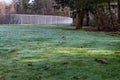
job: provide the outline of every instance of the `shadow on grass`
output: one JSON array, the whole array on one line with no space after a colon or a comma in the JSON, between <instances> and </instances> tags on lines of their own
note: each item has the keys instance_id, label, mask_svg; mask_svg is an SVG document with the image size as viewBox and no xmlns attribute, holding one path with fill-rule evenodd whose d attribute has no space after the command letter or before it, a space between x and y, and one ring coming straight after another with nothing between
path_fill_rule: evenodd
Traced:
<instances>
[{"instance_id":1,"label":"shadow on grass","mask_svg":"<svg viewBox=\"0 0 120 80\"><path fill-rule=\"evenodd\" d=\"M12 59L6 63L0 65L1 66L0 70L1 70L3 75L5 75L5 80L10 80L8 79L17 80L57 80L78 80L82 79L83 80L103 80L107 79L112 80L116 80L120 78L120 68L119 70L120 64L120 55L113 54L115 53L115 52L111 50L99 50L88 48L78 48L64 47L60 47L58 48L53 48L46 50L46 53L35 55L34 56L22 57L18 59ZM101 59L106 61L108 63L106 64L102 64L95 61L95 59Z\"/></svg>"}]
</instances>

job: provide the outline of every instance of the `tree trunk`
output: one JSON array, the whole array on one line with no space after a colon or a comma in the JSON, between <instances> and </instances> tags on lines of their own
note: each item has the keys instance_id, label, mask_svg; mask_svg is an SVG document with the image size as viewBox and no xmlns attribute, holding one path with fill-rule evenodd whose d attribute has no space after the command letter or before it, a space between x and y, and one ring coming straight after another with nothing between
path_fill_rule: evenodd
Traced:
<instances>
[{"instance_id":1,"label":"tree trunk","mask_svg":"<svg viewBox=\"0 0 120 80\"><path fill-rule=\"evenodd\" d=\"M114 26L114 22L111 9L110 1L108 0L108 7L110 15L110 22L112 26L113 28Z\"/></svg>"},{"instance_id":2,"label":"tree trunk","mask_svg":"<svg viewBox=\"0 0 120 80\"><path fill-rule=\"evenodd\" d=\"M120 0L118 0L118 22L120 25Z\"/></svg>"},{"instance_id":3,"label":"tree trunk","mask_svg":"<svg viewBox=\"0 0 120 80\"><path fill-rule=\"evenodd\" d=\"M99 15L100 17L99 12L99 10L96 14L96 20L97 30L100 31L101 29L99 28L101 28L100 24L100 20Z\"/></svg>"},{"instance_id":4,"label":"tree trunk","mask_svg":"<svg viewBox=\"0 0 120 80\"><path fill-rule=\"evenodd\" d=\"M100 14L99 10L98 5L96 5L96 9L95 13L96 21L97 30L100 31L101 26L100 25Z\"/></svg>"},{"instance_id":5,"label":"tree trunk","mask_svg":"<svg viewBox=\"0 0 120 80\"><path fill-rule=\"evenodd\" d=\"M82 10L78 12L77 15L77 22L76 29L82 29L84 18L84 11Z\"/></svg>"},{"instance_id":6,"label":"tree trunk","mask_svg":"<svg viewBox=\"0 0 120 80\"><path fill-rule=\"evenodd\" d=\"M90 19L89 15L89 11L87 9L86 14L86 26L89 26Z\"/></svg>"},{"instance_id":7,"label":"tree trunk","mask_svg":"<svg viewBox=\"0 0 120 80\"><path fill-rule=\"evenodd\" d=\"M73 20L73 24L72 25L76 26L76 18L72 18Z\"/></svg>"}]
</instances>

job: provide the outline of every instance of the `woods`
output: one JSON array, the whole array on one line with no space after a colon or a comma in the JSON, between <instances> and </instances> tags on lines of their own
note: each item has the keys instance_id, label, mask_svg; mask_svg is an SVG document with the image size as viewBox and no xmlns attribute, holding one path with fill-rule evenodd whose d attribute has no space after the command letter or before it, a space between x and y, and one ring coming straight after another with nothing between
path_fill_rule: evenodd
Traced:
<instances>
[{"instance_id":1,"label":"woods","mask_svg":"<svg viewBox=\"0 0 120 80\"><path fill-rule=\"evenodd\" d=\"M72 18L77 18L76 19L76 22L74 24L76 25L76 29L81 29L83 26L84 19L85 17L86 21L85 25L89 26L90 22L90 17L94 18L92 19L94 23L94 24L97 28L97 30L101 31L99 30L115 31L119 30L119 20L120 22L119 18L120 10L119 12L120 1L118 0L113 0L115 1L111 0L55 0L58 5L59 6L66 7L64 6L69 6L71 8L72 14L76 15ZM72 19L74 20L75 20L75 19Z\"/></svg>"}]
</instances>

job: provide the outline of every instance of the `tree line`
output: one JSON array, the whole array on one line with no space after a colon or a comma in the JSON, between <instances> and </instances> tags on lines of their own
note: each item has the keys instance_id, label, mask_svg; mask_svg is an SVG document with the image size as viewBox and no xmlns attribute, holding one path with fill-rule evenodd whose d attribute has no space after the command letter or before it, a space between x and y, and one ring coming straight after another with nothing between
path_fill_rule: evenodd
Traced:
<instances>
[{"instance_id":1,"label":"tree line","mask_svg":"<svg viewBox=\"0 0 120 80\"><path fill-rule=\"evenodd\" d=\"M54 15L56 11L57 12L59 10L54 8L55 2L54 0L34 0L33 2L29 3L29 0L18 0L17 2L16 0L16 5L17 13L20 14L39 14L50 15Z\"/></svg>"},{"instance_id":2,"label":"tree line","mask_svg":"<svg viewBox=\"0 0 120 80\"><path fill-rule=\"evenodd\" d=\"M67 6L71 8L72 13L72 17L75 25L76 25L76 29L82 29L83 27L83 23L85 18L86 20L86 26L89 26L90 20L91 15L94 21L94 26L97 26L97 30L108 30L112 31L110 30L116 31L114 30L119 30L120 18L120 0L55 0L57 4L57 7L63 7L63 8ZM118 12L113 12L116 10Z\"/></svg>"}]
</instances>

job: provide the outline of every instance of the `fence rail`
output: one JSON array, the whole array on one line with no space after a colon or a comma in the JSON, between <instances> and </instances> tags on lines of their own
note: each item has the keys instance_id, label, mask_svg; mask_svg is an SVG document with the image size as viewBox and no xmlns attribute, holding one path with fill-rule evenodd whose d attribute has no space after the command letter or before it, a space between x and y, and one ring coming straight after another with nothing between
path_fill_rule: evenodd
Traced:
<instances>
[{"instance_id":1,"label":"fence rail","mask_svg":"<svg viewBox=\"0 0 120 80\"><path fill-rule=\"evenodd\" d=\"M0 24L71 24L72 22L72 18L68 17L58 16L44 15L33 15L19 14L6 14L4 15L0 15Z\"/></svg>"}]
</instances>

